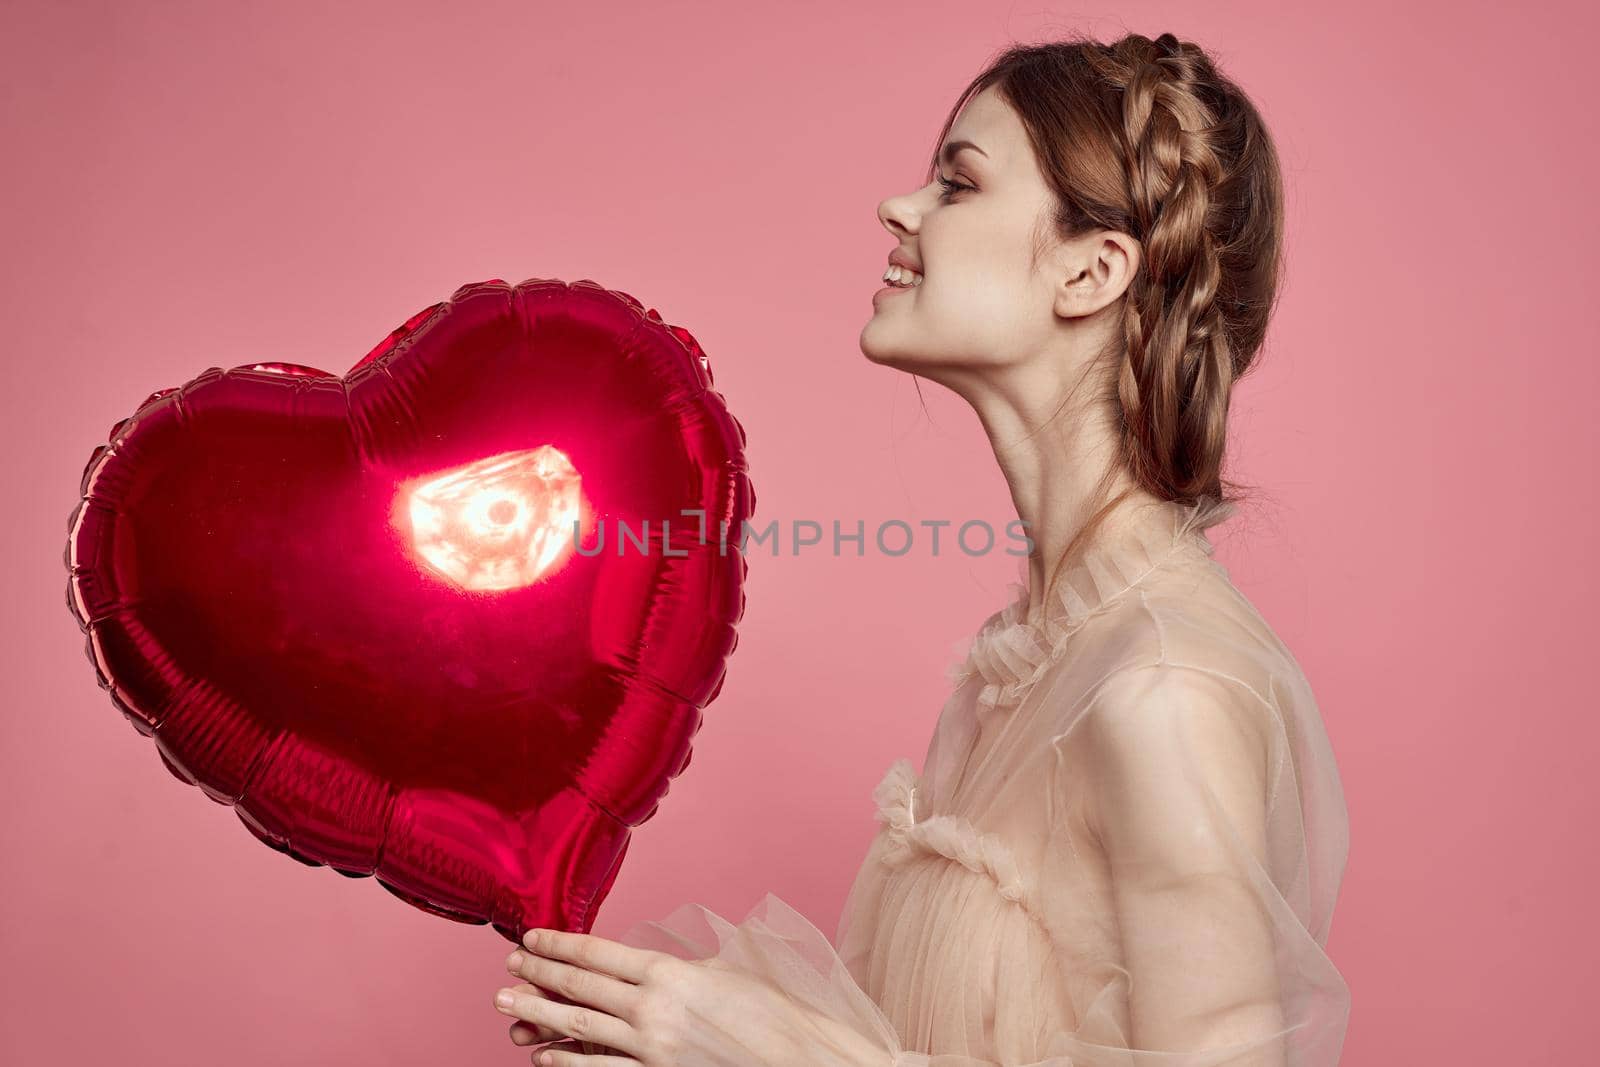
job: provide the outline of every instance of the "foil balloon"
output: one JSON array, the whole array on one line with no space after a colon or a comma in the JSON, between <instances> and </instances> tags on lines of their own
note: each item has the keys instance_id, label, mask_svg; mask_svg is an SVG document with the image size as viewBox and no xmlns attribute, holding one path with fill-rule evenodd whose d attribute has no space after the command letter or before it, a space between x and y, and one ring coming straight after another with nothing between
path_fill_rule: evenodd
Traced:
<instances>
[{"instance_id":1,"label":"foil balloon","mask_svg":"<svg viewBox=\"0 0 1600 1067\"><path fill-rule=\"evenodd\" d=\"M408 320L343 376L286 362L210 369L182 386L155 392L92 453L68 527L68 599L102 686L176 776L229 806L262 842L303 862L375 879L412 905L461 922L490 923L513 942L532 926L588 931L620 868L633 828L649 818L688 762L704 708L719 692L744 608L746 566L737 537L754 506L741 427L714 388L708 359L692 337L631 297L587 281L530 280L513 287L498 279L466 286Z\"/></svg>"}]
</instances>

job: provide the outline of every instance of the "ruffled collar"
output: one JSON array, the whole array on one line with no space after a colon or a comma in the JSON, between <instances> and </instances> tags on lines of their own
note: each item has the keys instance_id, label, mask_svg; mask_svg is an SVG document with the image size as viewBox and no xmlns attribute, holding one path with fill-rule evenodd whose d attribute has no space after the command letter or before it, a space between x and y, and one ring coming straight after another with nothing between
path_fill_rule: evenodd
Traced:
<instances>
[{"instance_id":1,"label":"ruffled collar","mask_svg":"<svg viewBox=\"0 0 1600 1067\"><path fill-rule=\"evenodd\" d=\"M1110 534L1098 536L1071 567L1062 574L1048 600L1033 617L1025 617L1029 602L1027 557L1019 560L1019 580L1009 584L1013 597L1001 611L990 617L970 643L963 661L950 668L950 679L958 685L975 673L985 682L977 697L980 714L1016 706L1063 649L1068 638L1088 619L1109 607L1153 572L1188 550L1210 555L1213 547L1202 531L1230 517L1235 505L1204 496L1194 505L1169 500L1143 506L1123 519Z\"/></svg>"}]
</instances>

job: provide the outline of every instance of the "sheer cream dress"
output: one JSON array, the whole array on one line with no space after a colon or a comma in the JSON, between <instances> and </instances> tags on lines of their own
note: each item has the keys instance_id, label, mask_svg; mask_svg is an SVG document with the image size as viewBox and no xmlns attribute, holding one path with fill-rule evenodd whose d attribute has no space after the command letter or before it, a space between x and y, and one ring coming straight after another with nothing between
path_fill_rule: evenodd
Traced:
<instances>
[{"instance_id":1,"label":"sheer cream dress","mask_svg":"<svg viewBox=\"0 0 1600 1067\"><path fill-rule=\"evenodd\" d=\"M737 924L693 903L629 929L620 941L748 971L808 1010L807 1065L860 1063L860 1040L848 1052L838 1035L845 1030L882 1049L881 1067L1329 1067L1337 1063L1349 1014L1348 986L1324 950L1347 853L1349 823L1335 759L1311 690L1295 659L1215 561L1204 530L1229 515L1232 505L1159 503L1095 541L1033 620L1021 581L1008 605L985 620L958 667L919 774L907 758L896 759L872 794L879 826L848 895L834 941L770 892ZM773 1067L771 1049L744 1046L732 1056L721 1040L686 1052L682 1067Z\"/></svg>"}]
</instances>

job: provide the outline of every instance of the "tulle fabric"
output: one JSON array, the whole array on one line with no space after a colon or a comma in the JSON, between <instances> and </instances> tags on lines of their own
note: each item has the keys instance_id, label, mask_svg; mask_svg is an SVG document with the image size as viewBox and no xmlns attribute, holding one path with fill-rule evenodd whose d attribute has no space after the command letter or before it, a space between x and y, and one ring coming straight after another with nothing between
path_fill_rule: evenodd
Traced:
<instances>
[{"instance_id":1,"label":"tulle fabric","mask_svg":"<svg viewBox=\"0 0 1600 1067\"><path fill-rule=\"evenodd\" d=\"M621 941L745 971L805 1008L810 1063L889 1067L1330 1067L1337 1063L1349 1015L1349 989L1324 950L1348 850L1348 820L1338 771L1316 703L1297 662L1213 559L1205 531L1231 509L1204 501L1148 507L1107 530L1032 616L1022 578L1010 603L985 621L952 672L953 686L918 773L907 758L895 759L871 795L880 827L854 880L833 940L771 893L737 924L696 903L627 930ZM708 1029L705 1049L688 1048L681 1067L754 1067L773 1061L754 1041L731 1056Z\"/></svg>"}]
</instances>

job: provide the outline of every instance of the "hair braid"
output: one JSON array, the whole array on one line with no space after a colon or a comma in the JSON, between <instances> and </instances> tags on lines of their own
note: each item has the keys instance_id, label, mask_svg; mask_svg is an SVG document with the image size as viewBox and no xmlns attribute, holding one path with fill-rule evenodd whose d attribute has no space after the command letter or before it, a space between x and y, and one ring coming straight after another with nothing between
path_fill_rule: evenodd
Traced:
<instances>
[{"instance_id":1,"label":"hair braid","mask_svg":"<svg viewBox=\"0 0 1600 1067\"><path fill-rule=\"evenodd\" d=\"M1122 427L1128 458L1143 483L1157 486L1166 497L1222 496L1219 482L1229 397L1234 378L1230 349L1216 300L1222 275L1211 223L1211 191L1222 179L1222 165L1209 137L1216 116L1195 90L1195 81L1210 74L1210 63L1198 49L1165 33L1154 42L1136 34L1089 57L1092 66L1122 92L1121 117L1131 215L1142 238L1144 266L1130 289L1123 313L1124 355L1116 383L1124 415Z\"/></svg>"}]
</instances>

